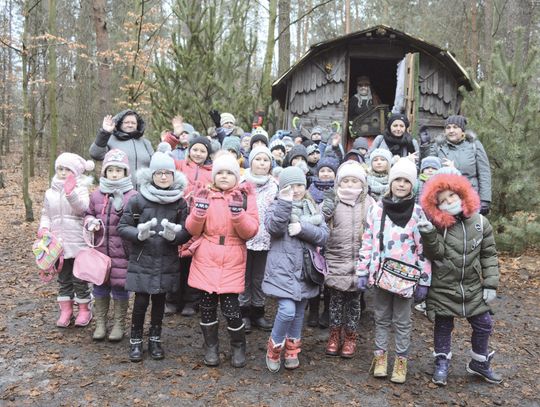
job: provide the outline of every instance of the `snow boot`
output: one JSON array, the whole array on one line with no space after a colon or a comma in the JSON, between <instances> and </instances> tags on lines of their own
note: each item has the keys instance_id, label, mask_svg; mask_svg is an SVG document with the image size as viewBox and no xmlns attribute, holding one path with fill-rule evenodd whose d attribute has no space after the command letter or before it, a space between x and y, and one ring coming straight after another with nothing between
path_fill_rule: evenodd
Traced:
<instances>
[{"instance_id":1,"label":"snow boot","mask_svg":"<svg viewBox=\"0 0 540 407\"><path fill-rule=\"evenodd\" d=\"M75 321L75 326L80 327L84 327L88 325L93 318L91 306L92 306L91 299L80 299L76 300L79 310L78 314Z\"/></svg>"},{"instance_id":2,"label":"snow boot","mask_svg":"<svg viewBox=\"0 0 540 407\"><path fill-rule=\"evenodd\" d=\"M243 324L238 328L234 328L228 327L230 337L231 355L231 366L237 368L243 368L246 364L246 346L245 329Z\"/></svg>"},{"instance_id":3,"label":"snow boot","mask_svg":"<svg viewBox=\"0 0 540 407\"><path fill-rule=\"evenodd\" d=\"M493 384L500 384L503 380L502 376L496 373L492 370L490 365L494 355L494 351L486 355L481 355L471 351L471 360L467 366L467 371L472 374L482 377L486 381Z\"/></svg>"},{"instance_id":4,"label":"snow boot","mask_svg":"<svg viewBox=\"0 0 540 407\"><path fill-rule=\"evenodd\" d=\"M331 327L329 336L326 348L325 353L330 356L338 356L341 346L341 333L342 329L341 325L336 327Z\"/></svg>"},{"instance_id":5,"label":"snow boot","mask_svg":"<svg viewBox=\"0 0 540 407\"><path fill-rule=\"evenodd\" d=\"M58 303L60 310L60 314L56 324L59 327L66 328L70 325L73 314L73 300L68 297L58 297Z\"/></svg>"},{"instance_id":6,"label":"snow boot","mask_svg":"<svg viewBox=\"0 0 540 407\"><path fill-rule=\"evenodd\" d=\"M406 357L402 356L396 355L394 362L393 370L392 375L390 381L394 383L401 384L405 383L407 374L407 363L408 361Z\"/></svg>"},{"instance_id":7,"label":"snow boot","mask_svg":"<svg viewBox=\"0 0 540 407\"><path fill-rule=\"evenodd\" d=\"M182 309L181 314L182 316L189 317L194 316L197 312L196 308L194 303L186 302L188 303L185 303Z\"/></svg>"},{"instance_id":8,"label":"snow boot","mask_svg":"<svg viewBox=\"0 0 540 407\"><path fill-rule=\"evenodd\" d=\"M273 327L273 323L269 321L265 318L265 307L251 307L251 322L252 326L256 327L263 331L267 332L271 331Z\"/></svg>"},{"instance_id":9,"label":"snow boot","mask_svg":"<svg viewBox=\"0 0 540 407\"><path fill-rule=\"evenodd\" d=\"M143 357L143 342L142 335L143 331L142 328L136 328L132 326L131 330L130 345L129 358L131 362L138 362L142 361Z\"/></svg>"},{"instance_id":10,"label":"snow boot","mask_svg":"<svg viewBox=\"0 0 540 407\"><path fill-rule=\"evenodd\" d=\"M248 334L252 332L251 317L251 307L247 306L241 306L240 308L242 320L244 325L245 333Z\"/></svg>"},{"instance_id":11,"label":"snow boot","mask_svg":"<svg viewBox=\"0 0 540 407\"><path fill-rule=\"evenodd\" d=\"M121 341L124 335L125 325L125 320L128 308L129 300L119 300L115 299L113 304L114 314L114 324L110 333L107 339L112 342L117 342Z\"/></svg>"},{"instance_id":12,"label":"snow boot","mask_svg":"<svg viewBox=\"0 0 540 407\"><path fill-rule=\"evenodd\" d=\"M448 354L442 353L434 353L435 361L435 365L433 374L432 378L432 382L440 386L446 386L447 382L448 372L449 374L450 361L452 354L450 351Z\"/></svg>"},{"instance_id":13,"label":"snow boot","mask_svg":"<svg viewBox=\"0 0 540 407\"><path fill-rule=\"evenodd\" d=\"M161 346L161 332L162 328L161 325L152 325L149 330L149 334L148 351L152 359L157 360L162 360L164 357L164 352Z\"/></svg>"},{"instance_id":14,"label":"snow boot","mask_svg":"<svg viewBox=\"0 0 540 407\"><path fill-rule=\"evenodd\" d=\"M204 338L204 345L205 351L204 362L206 366L211 366L211 367L219 365L219 347L218 332L219 328L218 321L215 321L207 324L200 323L201 328Z\"/></svg>"},{"instance_id":15,"label":"snow boot","mask_svg":"<svg viewBox=\"0 0 540 407\"><path fill-rule=\"evenodd\" d=\"M109 310L110 298L109 296L105 297L96 297L94 303L95 329L93 335L93 340L100 341L106 338L106 326L108 310Z\"/></svg>"},{"instance_id":16,"label":"snow boot","mask_svg":"<svg viewBox=\"0 0 540 407\"><path fill-rule=\"evenodd\" d=\"M296 339L286 338L285 346L284 365L286 369L295 369L299 367L299 362L298 355L301 351L301 339Z\"/></svg>"},{"instance_id":17,"label":"snow boot","mask_svg":"<svg viewBox=\"0 0 540 407\"><path fill-rule=\"evenodd\" d=\"M309 306L309 310L307 324L310 327L317 327L319 324L319 305L320 297L318 294L317 296L308 300Z\"/></svg>"},{"instance_id":18,"label":"snow boot","mask_svg":"<svg viewBox=\"0 0 540 407\"><path fill-rule=\"evenodd\" d=\"M354 331L350 331L345 329L344 341L341 350L340 357L349 359L354 357L356 350L357 342L357 333Z\"/></svg>"},{"instance_id":19,"label":"snow boot","mask_svg":"<svg viewBox=\"0 0 540 407\"><path fill-rule=\"evenodd\" d=\"M373 376L379 378L387 377L388 360L387 356L387 352L383 350L376 350L374 353L374 358L373 358L370 370L373 372Z\"/></svg>"},{"instance_id":20,"label":"snow boot","mask_svg":"<svg viewBox=\"0 0 540 407\"><path fill-rule=\"evenodd\" d=\"M269 371L273 373L277 373L280 369L281 363L281 354L285 343L275 344L273 341L271 337L270 337L267 344L266 360L266 364Z\"/></svg>"}]
</instances>

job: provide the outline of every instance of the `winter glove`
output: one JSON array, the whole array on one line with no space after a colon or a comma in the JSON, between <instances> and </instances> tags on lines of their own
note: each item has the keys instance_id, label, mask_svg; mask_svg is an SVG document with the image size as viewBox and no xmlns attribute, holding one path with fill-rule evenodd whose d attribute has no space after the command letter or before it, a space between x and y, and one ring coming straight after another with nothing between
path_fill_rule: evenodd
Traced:
<instances>
[{"instance_id":1,"label":"winter glove","mask_svg":"<svg viewBox=\"0 0 540 407\"><path fill-rule=\"evenodd\" d=\"M496 298L496 290L494 289L490 289L487 288L483 289L483 298L486 303L488 303L492 301Z\"/></svg>"},{"instance_id":2,"label":"winter glove","mask_svg":"<svg viewBox=\"0 0 540 407\"><path fill-rule=\"evenodd\" d=\"M38 229L37 236L40 239L46 234L49 232L49 229L44 227L45 228L42 228Z\"/></svg>"},{"instance_id":3,"label":"winter glove","mask_svg":"<svg viewBox=\"0 0 540 407\"><path fill-rule=\"evenodd\" d=\"M294 236L298 235L301 231L302 229L301 224L297 222L298 223L290 223L288 226L288 232L291 237Z\"/></svg>"},{"instance_id":4,"label":"winter glove","mask_svg":"<svg viewBox=\"0 0 540 407\"><path fill-rule=\"evenodd\" d=\"M86 229L90 232L95 232L100 230L100 222L98 219L94 218L93 218L86 223Z\"/></svg>"},{"instance_id":5,"label":"winter glove","mask_svg":"<svg viewBox=\"0 0 540 407\"><path fill-rule=\"evenodd\" d=\"M231 200L230 200L228 205L231 212L233 216L236 216L240 214L240 213L243 209L243 197L241 192L239 191L234 191L231 195Z\"/></svg>"},{"instance_id":6,"label":"winter glove","mask_svg":"<svg viewBox=\"0 0 540 407\"><path fill-rule=\"evenodd\" d=\"M490 202L486 201L481 201L480 214L486 216L490 213Z\"/></svg>"},{"instance_id":7,"label":"winter glove","mask_svg":"<svg viewBox=\"0 0 540 407\"><path fill-rule=\"evenodd\" d=\"M209 111L209 114L213 121L216 127L217 128L221 127L221 117L219 111L215 109L213 109Z\"/></svg>"},{"instance_id":8,"label":"winter glove","mask_svg":"<svg viewBox=\"0 0 540 407\"><path fill-rule=\"evenodd\" d=\"M417 303L424 301L427 296L429 288L430 287L419 285L416 288L415 292L414 290L414 301Z\"/></svg>"},{"instance_id":9,"label":"winter glove","mask_svg":"<svg viewBox=\"0 0 540 407\"><path fill-rule=\"evenodd\" d=\"M358 291L364 291L367 289L368 281L368 275L363 275L365 276L359 276L358 279L357 285Z\"/></svg>"},{"instance_id":10,"label":"winter glove","mask_svg":"<svg viewBox=\"0 0 540 407\"><path fill-rule=\"evenodd\" d=\"M156 231L150 230L157 225L157 220L158 219L154 218L144 223L136 225L139 232L137 237L141 241L147 240L151 236L155 235Z\"/></svg>"},{"instance_id":11,"label":"winter glove","mask_svg":"<svg viewBox=\"0 0 540 407\"><path fill-rule=\"evenodd\" d=\"M72 195L71 194L75 188L77 183L76 178L74 174L71 174L65 179L64 184L64 191L66 196Z\"/></svg>"},{"instance_id":12,"label":"winter glove","mask_svg":"<svg viewBox=\"0 0 540 407\"><path fill-rule=\"evenodd\" d=\"M417 224L418 230L422 233L426 233L431 231L434 227L432 223L429 220L425 219L423 220L422 220Z\"/></svg>"},{"instance_id":13,"label":"winter glove","mask_svg":"<svg viewBox=\"0 0 540 407\"><path fill-rule=\"evenodd\" d=\"M165 239L172 242L176 237L176 233L182 230L182 226L181 225L170 222L166 219L163 219L161 222L162 227L164 228L163 231L160 231L159 234L161 236Z\"/></svg>"},{"instance_id":14,"label":"winter glove","mask_svg":"<svg viewBox=\"0 0 540 407\"><path fill-rule=\"evenodd\" d=\"M290 185L283 188L283 189L279 191L279 198L286 201L292 202L293 198L293 191L291 186Z\"/></svg>"},{"instance_id":15,"label":"winter glove","mask_svg":"<svg viewBox=\"0 0 540 407\"><path fill-rule=\"evenodd\" d=\"M209 191L205 188L199 188L194 195L195 214L200 217L205 216L210 203L208 199Z\"/></svg>"}]
</instances>

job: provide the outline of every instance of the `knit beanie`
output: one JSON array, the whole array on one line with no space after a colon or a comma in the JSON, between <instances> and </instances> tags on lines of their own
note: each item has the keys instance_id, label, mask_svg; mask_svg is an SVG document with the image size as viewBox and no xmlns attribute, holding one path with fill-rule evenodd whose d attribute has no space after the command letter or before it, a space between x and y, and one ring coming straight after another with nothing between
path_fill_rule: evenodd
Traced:
<instances>
[{"instance_id":1,"label":"knit beanie","mask_svg":"<svg viewBox=\"0 0 540 407\"><path fill-rule=\"evenodd\" d=\"M369 148L367 140L363 137L360 137L356 138L353 144L352 149L358 150L363 149L368 150Z\"/></svg>"},{"instance_id":2,"label":"knit beanie","mask_svg":"<svg viewBox=\"0 0 540 407\"><path fill-rule=\"evenodd\" d=\"M95 163L91 160L86 160L77 154L71 153L66 152L59 155L55 162L55 170L59 167L63 167L67 168L72 171L76 178L82 175L86 171L92 171L95 167Z\"/></svg>"},{"instance_id":3,"label":"knit beanie","mask_svg":"<svg viewBox=\"0 0 540 407\"><path fill-rule=\"evenodd\" d=\"M240 138L236 136L228 136L223 139L222 145L222 149L230 151L231 149L235 152L237 157L240 156Z\"/></svg>"},{"instance_id":4,"label":"knit beanie","mask_svg":"<svg viewBox=\"0 0 540 407\"><path fill-rule=\"evenodd\" d=\"M187 123L183 123L183 131L189 133L187 134L192 135L195 131L194 127L191 124Z\"/></svg>"},{"instance_id":5,"label":"knit beanie","mask_svg":"<svg viewBox=\"0 0 540 407\"><path fill-rule=\"evenodd\" d=\"M290 185L299 184L306 186L307 184L306 178L304 173L300 167L294 166L289 166L291 167L284 168L279 175L279 189L281 190L286 187Z\"/></svg>"},{"instance_id":6,"label":"knit beanie","mask_svg":"<svg viewBox=\"0 0 540 407\"><path fill-rule=\"evenodd\" d=\"M253 148L253 144L256 142L261 141L267 146L268 146L268 137L263 134L254 132L252 135L250 142L250 148Z\"/></svg>"},{"instance_id":7,"label":"knit beanie","mask_svg":"<svg viewBox=\"0 0 540 407\"><path fill-rule=\"evenodd\" d=\"M152 155L149 167L152 172L152 174L158 170L166 170L174 172L176 169L175 165L174 160L171 154L171 145L165 142L161 142L158 146L156 152Z\"/></svg>"},{"instance_id":8,"label":"knit beanie","mask_svg":"<svg viewBox=\"0 0 540 407\"><path fill-rule=\"evenodd\" d=\"M325 167L330 169L336 174L337 169L339 165L339 163L337 159L330 157L325 157L320 160L319 161L317 165L317 176L321 169Z\"/></svg>"},{"instance_id":9,"label":"knit beanie","mask_svg":"<svg viewBox=\"0 0 540 407\"><path fill-rule=\"evenodd\" d=\"M306 152L308 156L313 153L316 152L320 152L319 148L317 144L313 143L306 147Z\"/></svg>"},{"instance_id":10,"label":"knit beanie","mask_svg":"<svg viewBox=\"0 0 540 407\"><path fill-rule=\"evenodd\" d=\"M291 163L295 157L299 157L299 156L303 157L306 162L307 162L307 153L306 149L303 145L297 144L292 147L288 154L289 156L289 163Z\"/></svg>"},{"instance_id":11,"label":"knit beanie","mask_svg":"<svg viewBox=\"0 0 540 407\"><path fill-rule=\"evenodd\" d=\"M445 127L450 124L454 124L461 128L463 132L464 131L466 130L467 120L464 116L458 115L451 115L446 119L445 123Z\"/></svg>"},{"instance_id":12,"label":"knit beanie","mask_svg":"<svg viewBox=\"0 0 540 407\"><path fill-rule=\"evenodd\" d=\"M268 135L267 131L264 130L264 128L259 126L260 127L256 127L252 132L252 134L253 136L258 135L263 135L266 139L268 144Z\"/></svg>"},{"instance_id":13,"label":"knit beanie","mask_svg":"<svg viewBox=\"0 0 540 407\"><path fill-rule=\"evenodd\" d=\"M286 149L284 144L281 140L277 139L271 143L269 147L270 151L272 151L275 149L281 149L285 155L286 152Z\"/></svg>"},{"instance_id":14,"label":"knit beanie","mask_svg":"<svg viewBox=\"0 0 540 407\"><path fill-rule=\"evenodd\" d=\"M460 171L457 168L449 166L443 166L436 171L435 175L438 174L447 174L462 175Z\"/></svg>"},{"instance_id":15,"label":"knit beanie","mask_svg":"<svg viewBox=\"0 0 540 407\"><path fill-rule=\"evenodd\" d=\"M336 185L339 185L342 179L349 176L354 177L360 180L362 184L366 184L366 175L365 171L360 163L353 161L347 161L340 165L337 171L336 180Z\"/></svg>"},{"instance_id":16,"label":"knit beanie","mask_svg":"<svg viewBox=\"0 0 540 407\"><path fill-rule=\"evenodd\" d=\"M222 151L217 154L213 162L212 169L212 179L214 179L216 175L219 171L226 170L231 172L235 175L237 182L240 178L240 168L237 159L229 151Z\"/></svg>"},{"instance_id":17,"label":"knit beanie","mask_svg":"<svg viewBox=\"0 0 540 407\"><path fill-rule=\"evenodd\" d=\"M389 174L389 179L388 181L389 185L398 178L404 178L408 180L413 186L416 185L417 179L417 169L415 164L408 158L400 158L391 168Z\"/></svg>"},{"instance_id":18,"label":"knit beanie","mask_svg":"<svg viewBox=\"0 0 540 407\"><path fill-rule=\"evenodd\" d=\"M195 144L202 144L206 149L209 155L212 152L210 140L206 137L200 136L196 137L193 137L190 142L189 145L190 150Z\"/></svg>"},{"instance_id":19,"label":"knit beanie","mask_svg":"<svg viewBox=\"0 0 540 407\"><path fill-rule=\"evenodd\" d=\"M410 126L410 122L405 114L392 114L389 118L387 122L387 129L390 134L391 132L391 126L394 121L399 120L403 121L405 125L405 128L408 128Z\"/></svg>"},{"instance_id":20,"label":"knit beanie","mask_svg":"<svg viewBox=\"0 0 540 407\"><path fill-rule=\"evenodd\" d=\"M295 144L293 140L290 136L284 136L281 141L282 141L285 147L293 147Z\"/></svg>"},{"instance_id":21,"label":"knit beanie","mask_svg":"<svg viewBox=\"0 0 540 407\"><path fill-rule=\"evenodd\" d=\"M221 145L219 141L220 140L213 138L210 142L211 149L210 154L214 154L221 150Z\"/></svg>"},{"instance_id":22,"label":"knit beanie","mask_svg":"<svg viewBox=\"0 0 540 407\"><path fill-rule=\"evenodd\" d=\"M221 113L220 118L220 125L222 126L225 124L231 122L234 126L236 123L235 117L230 113L228 113L224 112L226 113Z\"/></svg>"},{"instance_id":23,"label":"knit beanie","mask_svg":"<svg viewBox=\"0 0 540 407\"><path fill-rule=\"evenodd\" d=\"M390 151L386 149L381 148L377 148L371 152L369 157L370 161L373 161L375 157L381 157L385 159L391 166L392 162L392 155Z\"/></svg>"},{"instance_id":24,"label":"knit beanie","mask_svg":"<svg viewBox=\"0 0 540 407\"><path fill-rule=\"evenodd\" d=\"M427 168L434 168L435 170L439 170L442 166L441 160L437 157L433 156L429 156L422 159L420 168L420 172L421 174L423 170Z\"/></svg>"},{"instance_id":25,"label":"knit beanie","mask_svg":"<svg viewBox=\"0 0 540 407\"><path fill-rule=\"evenodd\" d=\"M106 170L109 166L114 166L126 169L126 175L129 176L130 174L129 160L127 155L124 151L117 149L113 149L108 151L105 156L103 162L101 170L101 176L105 176Z\"/></svg>"},{"instance_id":26,"label":"knit beanie","mask_svg":"<svg viewBox=\"0 0 540 407\"><path fill-rule=\"evenodd\" d=\"M271 162L272 162L273 158L271 151L265 146L258 146L251 150L251 151L248 158L250 168L253 160L257 155L262 153L267 155Z\"/></svg>"}]
</instances>

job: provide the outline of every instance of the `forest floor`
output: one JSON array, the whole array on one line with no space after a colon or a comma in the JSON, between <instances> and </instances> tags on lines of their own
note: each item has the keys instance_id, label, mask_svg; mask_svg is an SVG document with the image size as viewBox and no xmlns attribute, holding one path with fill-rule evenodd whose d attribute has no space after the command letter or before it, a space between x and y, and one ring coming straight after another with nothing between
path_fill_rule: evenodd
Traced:
<instances>
[{"instance_id":1,"label":"forest floor","mask_svg":"<svg viewBox=\"0 0 540 407\"><path fill-rule=\"evenodd\" d=\"M0 273L0 406L74 406L169 405L204 406L208 405L261 406L347 405L356 406L491 406L540 406L540 319L538 306L540 299L540 252L532 251L517 257L501 256L501 285L494 305L496 325L491 345L497 352L493 366L505 377L502 385L490 385L468 374L465 369L468 359L470 330L465 320L457 321L453 343L452 370L447 387L439 388L431 383L432 363L432 324L420 313L414 312L414 328L408 378L405 385L392 384L389 380L375 379L368 374L372 355L374 322L368 294L368 310L362 315L357 356L350 360L325 357L324 352L328 330L305 327L300 369L293 371L282 370L277 374L270 373L265 367L265 350L268 334L256 330L247 336L247 367L235 370L228 364L229 348L225 328L221 323L221 366L208 369L202 362L202 340L197 317L186 318L179 315L165 317L162 339L167 358L156 362L146 357L142 363L130 363L127 357L129 341L126 337L121 343L92 342L93 324L85 328L58 329L55 325L57 312L55 283L43 284L39 278L30 249L37 229L43 195L48 183L47 177L33 177L30 187L36 221L26 223L21 188L21 154L12 154L4 160L4 179L7 187L0 191ZM46 174L46 165L40 162L36 168L36 174ZM270 301L268 314L273 315L276 306Z\"/></svg>"}]
</instances>

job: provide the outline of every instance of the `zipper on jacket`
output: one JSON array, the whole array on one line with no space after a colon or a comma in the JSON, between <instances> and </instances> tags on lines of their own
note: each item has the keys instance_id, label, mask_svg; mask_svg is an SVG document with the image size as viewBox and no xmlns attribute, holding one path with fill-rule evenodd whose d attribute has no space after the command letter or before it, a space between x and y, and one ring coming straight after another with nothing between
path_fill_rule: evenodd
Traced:
<instances>
[{"instance_id":1,"label":"zipper on jacket","mask_svg":"<svg viewBox=\"0 0 540 407\"><path fill-rule=\"evenodd\" d=\"M463 231L463 257L462 261L463 261L461 273L461 277L460 286L462 294L462 310L464 318L466 316L465 303L465 294L463 284L465 269L466 254L467 244L467 239L465 226L462 220L461 223Z\"/></svg>"},{"instance_id":2,"label":"zipper on jacket","mask_svg":"<svg viewBox=\"0 0 540 407\"><path fill-rule=\"evenodd\" d=\"M104 225L104 229L106 230L103 231L105 238L106 246L106 250L107 256L111 257L110 256L109 237L110 214L113 201L114 200L108 199L107 205L108 205L107 209L106 224Z\"/></svg>"},{"instance_id":3,"label":"zipper on jacket","mask_svg":"<svg viewBox=\"0 0 540 407\"><path fill-rule=\"evenodd\" d=\"M135 155L135 169L133 170L137 171L138 167L138 160L137 147L135 143L135 140L132 138L133 147Z\"/></svg>"}]
</instances>

